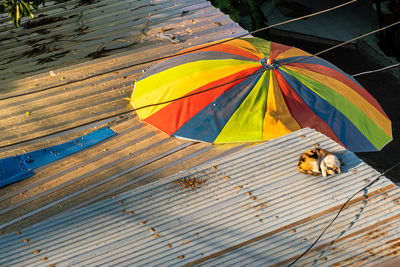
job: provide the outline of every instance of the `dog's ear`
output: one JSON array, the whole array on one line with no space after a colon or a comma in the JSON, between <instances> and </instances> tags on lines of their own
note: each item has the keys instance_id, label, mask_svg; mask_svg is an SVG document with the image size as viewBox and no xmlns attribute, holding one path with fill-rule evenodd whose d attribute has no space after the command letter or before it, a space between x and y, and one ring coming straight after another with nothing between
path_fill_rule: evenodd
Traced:
<instances>
[{"instance_id":1,"label":"dog's ear","mask_svg":"<svg viewBox=\"0 0 400 267\"><path fill-rule=\"evenodd\" d=\"M326 165L323 159L320 164L320 166L321 172L323 177L327 177Z\"/></svg>"},{"instance_id":2,"label":"dog's ear","mask_svg":"<svg viewBox=\"0 0 400 267\"><path fill-rule=\"evenodd\" d=\"M340 167L336 167L336 171L335 172L339 174L340 172L341 174L341 170Z\"/></svg>"}]
</instances>

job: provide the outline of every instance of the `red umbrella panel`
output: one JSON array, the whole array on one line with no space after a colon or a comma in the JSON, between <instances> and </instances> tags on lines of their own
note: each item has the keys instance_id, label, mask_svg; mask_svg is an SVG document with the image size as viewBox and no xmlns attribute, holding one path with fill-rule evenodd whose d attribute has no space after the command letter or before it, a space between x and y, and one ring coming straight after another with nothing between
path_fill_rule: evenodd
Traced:
<instances>
[{"instance_id":1,"label":"red umbrella panel","mask_svg":"<svg viewBox=\"0 0 400 267\"><path fill-rule=\"evenodd\" d=\"M189 139L215 143L257 141L273 139L305 127L309 127L323 133L355 152L379 150L392 139L391 122L377 101L354 79L332 64L318 57L314 57L302 50L257 38L240 38L231 40L212 46L205 45L189 49L188 53L176 56L155 64L137 81L131 99L131 104L136 108L139 115L143 120L170 135Z\"/></svg>"}]
</instances>

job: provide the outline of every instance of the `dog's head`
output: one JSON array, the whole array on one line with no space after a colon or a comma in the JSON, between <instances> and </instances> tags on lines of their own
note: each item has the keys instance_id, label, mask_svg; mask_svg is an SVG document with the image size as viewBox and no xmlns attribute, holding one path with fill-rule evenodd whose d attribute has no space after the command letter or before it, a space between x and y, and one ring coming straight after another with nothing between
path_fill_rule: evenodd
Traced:
<instances>
[{"instance_id":1,"label":"dog's head","mask_svg":"<svg viewBox=\"0 0 400 267\"><path fill-rule=\"evenodd\" d=\"M340 161L339 160L335 155L331 154L329 154L322 159L320 166L323 177L327 177L325 176L330 175L341 173L340 165Z\"/></svg>"}]
</instances>

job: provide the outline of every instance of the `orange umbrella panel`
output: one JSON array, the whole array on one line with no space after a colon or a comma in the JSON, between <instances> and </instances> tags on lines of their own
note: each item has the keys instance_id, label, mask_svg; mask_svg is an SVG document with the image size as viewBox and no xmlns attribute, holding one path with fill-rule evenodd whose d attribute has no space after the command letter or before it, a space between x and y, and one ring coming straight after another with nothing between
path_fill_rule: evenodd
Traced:
<instances>
[{"instance_id":1,"label":"orange umbrella panel","mask_svg":"<svg viewBox=\"0 0 400 267\"><path fill-rule=\"evenodd\" d=\"M390 121L377 101L354 79L330 63L299 49L271 42L258 38L239 38L209 47L205 46L197 51L173 57L155 64L136 82L131 101L142 119L168 134L188 139L214 143L260 141L276 138L305 127L310 127L325 134L355 152L379 150L392 139L391 126Z\"/></svg>"}]
</instances>

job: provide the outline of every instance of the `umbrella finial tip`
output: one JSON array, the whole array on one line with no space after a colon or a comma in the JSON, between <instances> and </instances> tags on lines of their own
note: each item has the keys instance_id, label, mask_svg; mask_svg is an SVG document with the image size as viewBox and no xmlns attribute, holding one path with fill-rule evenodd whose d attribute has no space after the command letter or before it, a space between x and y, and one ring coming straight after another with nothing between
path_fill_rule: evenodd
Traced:
<instances>
[{"instance_id":1,"label":"umbrella finial tip","mask_svg":"<svg viewBox=\"0 0 400 267\"><path fill-rule=\"evenodd\" d=\"M273 59L271 58L267 58L265 57L260 60L261 65L265 68L268 69L274 69L278 67L278 63Z\"/></svg>"}]
</instances>

